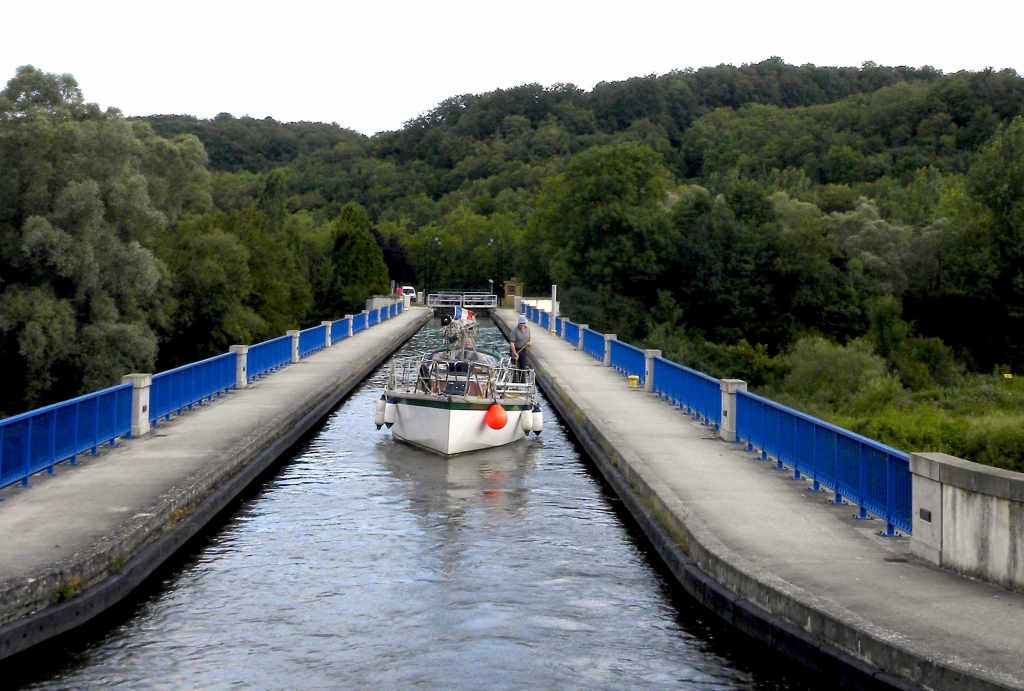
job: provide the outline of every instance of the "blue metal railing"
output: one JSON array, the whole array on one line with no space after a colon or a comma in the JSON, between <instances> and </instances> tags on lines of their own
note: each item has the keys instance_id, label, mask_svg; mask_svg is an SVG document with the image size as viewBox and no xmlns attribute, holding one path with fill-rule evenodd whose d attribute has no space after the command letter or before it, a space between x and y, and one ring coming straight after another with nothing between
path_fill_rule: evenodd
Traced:
<instances>
[{"instance_id":1,"label":"blue metal railing","mask_svg":"<svg viewBox=\"0 0 1024 691\"><path fill-rule=\"evenodd\" d=\"M321 325L301 331L299 335L299 355L301 359L326 348L326 327Z\"/></svg>"},{"instance_id":2,"label":"blue metal railing","mask_svg":"<svg viewBox=\"0 0 1024 691\"><path fill-rule=\"evenodd\" d=\"M603 361L604 355L604 335L588 328L582 330L583 345L582 350L596 359Z\"/></svg>"},{"instance_id":3,"label":"blue metal railing","mask_svg":"<svg viewBox=\"0 0 1024 691\"><path fill-rule=\"evenodd\" d=\"M366 313L367 321L366 327L369 328L377 324L379 319L379 311L375 310L371 310Z\"/></svg>"},{"instance_id":4,"label":"blue metal railing","mask_svg":"<svg viewBox=\"0 0 1024 691\"><path fill-rule=\"evenodd\" d=\"M75 462L75 456L89 451L96 452L99 445L108 442L113 445L117 437L130 433L132 388L131 383L116 386L0 420L0 488L19 482L29 487L29 476L45 469L52 474L55 465L65 461Z\"/></svg>"},{"instance_id":5,"label":"blue metal railing","mask_svg":"<svg viewBox=\"0 0 1024 691\"><path fill-rule=\"evenodd\" d=\"M353 335L368 328L367 321L367 314L362 312L353 316L353 326L352 331Z\"/></svg>"},{"instance_id":6,"label":"blue metal railing","mask_svg":"<svg viewBox=\"0 0 1024 691\"><path fill-rule=\"evenodd\" d=\"M860 507L860 518L869 518L868 511L887 522L886 535L893 535L897 528L910 535L912 528L912 483L908 454L748 392L738 391L737 396L737 436L748 445L748 450L759 449L763 458L774 458L780 469L785 465L793 469L796 479L802 473L814 481L814 489L821 485L834 491L838 502L844 497Z\"/></svg>"},{"instance_id":7,"label":"blue metal railing","mask_svg":"<svg viewBox=\"0 0 1024 691\"><path fill-rule=\"evenodd\" d=\"M404 301L402 302L396 303L396 312L397 314L401 314L404 310Z\"/></svg>"},{"instance_id":8,"label":"blue metal railing","mask_svg":"<svg viewBox=\"0 0 1024 691\"><path fill-rule=\"evenodd\" d=\"M237 353L232 352L163 372L153 375L150 391L149 416L150 421L156 421L162 417L169 419L171 414L176 412L180 414L185 408L192 409L195 404L225 392L236 386Z\"/></svg>"},{"instance_id":9,"label":"blue metal railing","mask_svg":"<svg viewBox=\"0 0 1024 691\"><path fill-rule=\"evenodd\" d=\"M538 322L541 327L546 331L550 330L550 316L546 311L541 311Z\"/></svg>"},{"instance_id":10,"label":"blue metal railing","mask_svg":"<svg viewBox=\"0 0 1024 691\"><path fill-rule=\"evenodd\" d=\"M389 316L389 306L384 306L379 309L380 315L380 322L387 320Z\"/></svg>"},{"instance_id":11,"label":"blue metal railing","mask_svg":"<svg viewBox=\"0 0 1024 691\"><path fill-rule=\"evenodd\" d=\"M277 370L291 363L291 347L292 337L287 335L281 337L250 346L247 357L247 380L251 381Z\"/></svg>"},{"instance_id":12,"label":"blue metal railing","mask_svg":"<svg viewBox=\"0 0 1024 691\"><path fill-rule=\"evenodd\" d=\"M643 350L618 340L612 340L610 348L610 362L612 368L625 375L637 375L642 383L645 378L645 355Z\"/></svg>"},{"instance_id":13,"label":"blue metal railing","mask_svg":"<svg viewBox=\"0 0 1024 691\"><path fill-rule=\"evenodd\" d=\"M555 331L560 337L562 333L562 328L563 320L561 316L556 316L555 321Z\"/></svg>"},{"instance_id":14,"label":"blue metal railing","mask_svg":"<svg viewBox=\"0 0 1024 691\"><path fill-rule=\"evenodd\" d=\"M713 423L718 427L721 423L721 387L718 379L663 358L654 358L653 375L653 391L667 401L703 418L705 423Z\"/></svg>"},{"instance_id":15,"label":"blue metal railing","mask_svg":"<svg viewBox=\"0 0 1024 691\"><path fill-rule=\"evenodd\" d=\"M579 343L580 333L579 325L570 321L566 320L564 328L565 332L565 340L572 345L578 347Z\"/></svg>"},{"instance_id":16,"label":"blue metal railing","mask_svg":"<svg viewBox=\"0 0 1024 691\"><path fill-rule=\"evenodd\" d=\"M332 322L331 329L331 339L332 345L335 343L348 337L348 319L341 319Z\"/></svg>"}]
</instances>

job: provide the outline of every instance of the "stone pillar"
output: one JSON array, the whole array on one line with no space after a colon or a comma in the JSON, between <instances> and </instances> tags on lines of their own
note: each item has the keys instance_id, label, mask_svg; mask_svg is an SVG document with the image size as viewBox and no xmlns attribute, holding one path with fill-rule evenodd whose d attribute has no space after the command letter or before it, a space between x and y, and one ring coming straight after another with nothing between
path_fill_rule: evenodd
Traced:
<instances>
[{"instance_id":1,"label":"stone pillar","mask_svg":"<svg viewBox=\"0 0 1024 691\"><path fill-rule=\"evenodd\" d=\"M604 357L603 362L604 366L609 367L611 366L611 355L612 341L617 340L617 334L604 334Z\"/></svg>"},{"instance_id":2,"label":"stone pillar","mask_svg":"<svg viewBox=\"0 0 1024 691\"><path fill-rule=\"evenodd\" d=\"M291 349L291 363L295 364L300 362L299 351L299 346L300 330L290 330L286 333L292 338Z\"/></svg>"},{"instance_id":3,"label":"stone pillar","mask_svg":"<svg viewBox=\"0 0 1024 691\"><path fill-rule=\"evenodd\" d=\"M409 309L411 305L411 295L403 295L403 311Z\"/></svg>"},{"instance_id":4,"label":"stone pillar","mask_svg":"<svg viewBox=\"0 0 1024 691\"><path fill-rule=\"evenodd\" d=\"M122 376L122 383L132 383L131 423L130 430L130 437L136 438L146 435L150 429L150 421L148 412L150 400L150 391L152 383L152 375L144 373L135 373Z\"/></svg>"},{"instance_id":5,"label":"stone pillar","mask_svg":"<svg viewBox=\"0 0 1024 691\"><path fill-rule=\"evenodd\" d=\"M737 379L721 379L720 383L721 397L721 423L719 431L720 438L731 443L736 443L737 423L736 417L737 403L737 391L747 391L747 385L745 381Z\"/></svg>"},{"instance_id":6,"label":"stone pillar","mask_svg":"<svg viewBox=\"0 0 1024 691\"><path fill-rule=\"evenodd\" d=\"M230 352L238 353L236 361L236 389L247 388L247 359L248 345L234 345L230 347Z\"/></svg>"},{"instance_id":7,"label":"stone pillar","mask_svg":"<svg viewBox=\"0 0 1024 691\"><path fill-rule=\"evenodd\" d=\"M346 320L347 328L347 337L351 338L353 334L353 315L345 315L344 319Z\"/></svg>"},{"instance_id":8,"label":"stone pillar","mask_svg":"<svg viewBox=\"0 0 1024 691\"><path fill-rule=\"evenodd\" d=\"M560 338L564 340L565 339L566 319L562 317L561 324L561 329L559 334L558 334Z\"/></svg>"},{"instance_id":9,"label":"stone pillar","mask_svg":"<svg viewBox=\"0 0 1024 691\"><path fill-rule=\"evenodd\" d=\"M645 355L645 365L644 388L645 392L653 392L654 382L654 359L662 356L662 351L657 349L648 349L644 351Z\"/></svg>"},{"instance_id":10,"label":"stone pillar","mask_svg":"<svg viewBox=\"0 0 1024 691\"><path fill-rule=\"evenodd\" d=\"M332 341L331 334L332 336L332 321L322 321L321 325L325 326L325 349L331 347Z\"/></svg>"},{"instance_id":11,"label":"stone pillar","mask_svg":"<svg viewBox=\"0 0 1024 691\"><path fill-rule=\"evenodd\" d=\"M579 335L578 342L576 348L578 351L582 351L583 347L584 339L584 330L590 327L588 324L579 324Z\"/></svg>"},{"instance_id":12,"label":"stone pillar","mask_svg":"<svg viewBox=\"0 0 1024 691\"><path fill-rule=\"evenodd\" d=\"M370 328L369 318L369 314L370 310L369 309L361 311L364 316L363 324L364 322L364 331Z\"/></svg>"}]
</instances>

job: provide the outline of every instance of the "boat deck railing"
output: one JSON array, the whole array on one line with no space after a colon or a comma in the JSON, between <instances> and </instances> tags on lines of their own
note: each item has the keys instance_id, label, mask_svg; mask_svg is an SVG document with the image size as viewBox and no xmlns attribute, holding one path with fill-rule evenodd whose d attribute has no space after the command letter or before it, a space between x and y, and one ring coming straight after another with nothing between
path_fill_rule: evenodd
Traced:
<instances>
[{"instance_id":1,"label":"boat deck railing","mask_svg":"<svg viewBox=\"0 0 1024 691\"><path fill-rule=\"evenodd\" d=\"M410 393L472 397L488 399L522 398L531 399L536 395L535 372L530 369L518 369L512 366L510 359L505 358L496 366L464 360L437 360L420 356L408 358L397 358L393 360L387 386L391 390L403 389Z\"/></svg>"}]
</instances>

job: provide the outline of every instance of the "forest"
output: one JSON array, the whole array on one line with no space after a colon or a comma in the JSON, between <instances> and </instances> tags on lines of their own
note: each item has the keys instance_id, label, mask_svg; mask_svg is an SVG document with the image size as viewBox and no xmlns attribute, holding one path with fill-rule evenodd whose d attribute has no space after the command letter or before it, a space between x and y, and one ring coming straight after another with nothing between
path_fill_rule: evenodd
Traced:
<instances>
[{"instance_id":1,"label":"forest","mask_svg":"<svg viewBox=\"0 0 1024 691\"><path fill-rule=\"evenodd\" d=\"M557 282L566 315L712 374L744 378L755 391L905 450L936 450L1024 471L1024 384L1014 376L1024 361L1024 79L1013 70L945 73L930 68L793 66L774 58L754 65L710 67L599 84L589 91L568 84L532 85L450 98L397 130L368 136L328 123L288 123L222 114L208 120L176 114L133 118L86 103L74 78L21 67L0 94L0 348L5 363L0 412L7 415L110 384L127 371L157 371L342 315L394 280L424 289L479 288L516 276L535 294Z\"/></svg>"}]
</instances>

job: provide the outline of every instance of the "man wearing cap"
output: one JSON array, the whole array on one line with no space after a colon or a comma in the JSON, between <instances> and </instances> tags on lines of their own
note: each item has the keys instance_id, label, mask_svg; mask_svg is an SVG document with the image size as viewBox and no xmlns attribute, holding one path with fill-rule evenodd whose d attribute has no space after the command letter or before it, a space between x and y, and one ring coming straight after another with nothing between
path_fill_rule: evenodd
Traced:
<instances>
[{"instance_id":1,"label":"man wearing cap","mask_svg":"<svg viewBox=\"0 0 1024 691\"><path fill-rule=\"evenodd\" d=\"M519 369L526 369L530 367L527 355L527 351L531 344L531 335L527 323L527 319L525 315L519 315L516 328L512 332L509 342L513 360Z\"/></svg>"}]
</instances>

